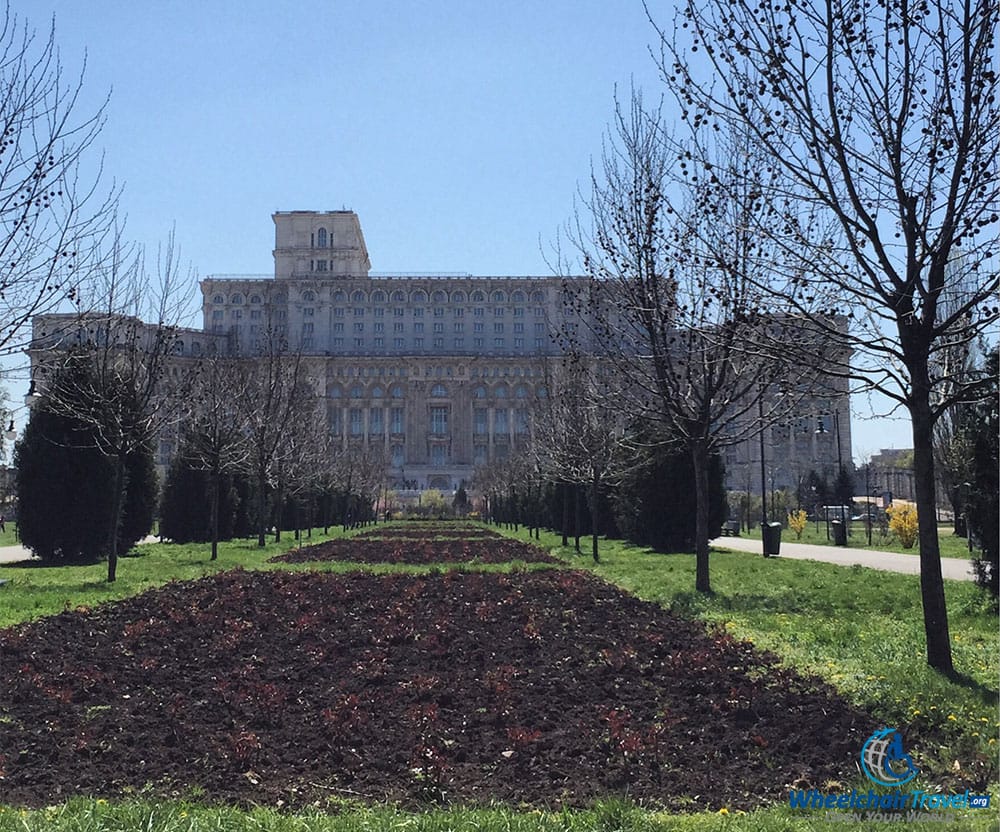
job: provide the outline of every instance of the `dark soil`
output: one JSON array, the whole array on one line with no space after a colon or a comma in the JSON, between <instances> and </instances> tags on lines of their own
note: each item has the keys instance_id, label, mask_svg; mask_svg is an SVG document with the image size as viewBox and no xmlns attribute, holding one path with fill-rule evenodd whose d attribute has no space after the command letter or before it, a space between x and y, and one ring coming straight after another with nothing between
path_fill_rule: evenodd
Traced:
<instances>
[{"instance_id":1,"label":"dark soil","mask_svg":"<svg viewBox=\"0 0 1000 832\"><path fill-rule=\"evenodd\" d=\"M446 563L504 563L514 561L538 563L561 563L541 549L523 542L506 538L485 538L473 540L455 539L360 539L356 537L336 539L296 550L271 558L271 562L303 563L325 561L344 561L358 563L394 563L417 564Z\"/></svg>"},{"instance_id":2,"label":"dark soil","mask_svg":"<svg viewBox=\"0 0 1000 832\"><path fill-rule=\"evenodd\" d=\"M353 539L391 539L432 540L447 538L476 539L501 539L503 536L496 532L486 528L475 526L453 526L442 524L430 528L389 526L391 527L377 527L355 535Z\"/></svg>"},{"instance_id":3,"label":"dark soil","mask_svg":"<svg viewBox=\"0 0 1000 832\"><path fill-rule=\"evenodd\" d=\"M70 612L0 632L0 802L41 807L77 794L114 797L145 786L167 797L199 787L207 800L294 806L335 795L410 802L437 799L474 803L503 800L540 806L579 805L617 793L671 809L747 808L784 798L789 783L808 785L853 775L855 754L876 723L838 698L825 684L779 667L773 657L642 601L584 572L549 570L515 574L449 573L428 576L237 571L161 588L99 609Z\"/></svg>"}]
</instances>

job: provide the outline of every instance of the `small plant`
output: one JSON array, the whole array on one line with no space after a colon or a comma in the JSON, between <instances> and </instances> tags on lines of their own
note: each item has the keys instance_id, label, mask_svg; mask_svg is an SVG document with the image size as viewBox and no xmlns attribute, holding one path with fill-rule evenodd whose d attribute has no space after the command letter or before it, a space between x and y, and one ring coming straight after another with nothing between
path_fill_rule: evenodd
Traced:
<instances>
[{"instance_id":1,"label":"small plant","mask_svg":"<svg viewBox=\"0 0 1000 832\"><path fill-rule=\"evenodd\" d=\"M806 511L802 509L788 512L788 526L796 535L796 539L800 539L807 525L807 515Z\"/></svg>"},{"instance_id":2,"label":"small plant","mask_svg":"<svg viewBox=\"0 0 1000 832\"><path fill-rule=\"evenodd\" d=\"M908 504L892 505L886 510L889 518L889 529L896 537L904 549L909 549L913 547L916 541L918 532L918 518L916 508Z\"/></svg>"}]
</instances>

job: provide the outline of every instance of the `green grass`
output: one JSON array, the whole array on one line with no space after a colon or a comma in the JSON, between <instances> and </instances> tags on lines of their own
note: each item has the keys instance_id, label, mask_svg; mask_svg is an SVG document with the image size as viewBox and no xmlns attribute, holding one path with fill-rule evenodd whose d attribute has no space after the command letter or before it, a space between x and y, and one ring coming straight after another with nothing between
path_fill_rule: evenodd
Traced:
<instances>
[{"instance_id":1,"label":"green grass","mask_svg":"<svg viewBox=\"0 0 1000 832\"><path fill-rule=\"evenodd\" d=\"M540 543L576 566L587 568L645 598L719 626L776 653L788 664L825 678L843 694L889 724L900 727L925 771L948 772L956 762L967 771L984 772L995 806L1000 797L996 783L997 735L997 684L1000 650L996 615L977 588L968 582L946 582L956 667L962 676L952 680L928 670L925 661L917 577L811 562L762 558L727 551L712 554L713 595L695 594L693 556L662 555L618 541L601 541L602 564L593 566L588 555L560 549L558 536L543 532ZM543 813L508 807L477 809L454 807L414 812L386 806L362 807L332 798L329 804L299 813L203 806L196 800L154 801L137 798L119 802L79 799L38 811L0 807L0 832L73 832L255 830L281 832L375 830L514 832L521 830L618 830L625 832L728 830L738 832L814 832L831 829L822 812L794 812L782 804L747 814L706 812L681 816L649 811L621 802L604 803L590 810ZM426 572L437 567L341 564L265 564L266 559L295 545L287 539L261 550L247 540L223 543L218 562L209 562L207 545L146 544L140 557L123 559L116 584L104 583L104 566L48 568L0 567L0 577L13 581L0 589L0 626L83 605L88 606L131 595L173 579L191 579L228 568L356 570ZM947 828L957 832L998 830L995 810L963 813ZM921 743L921 735L931 730L943 741L930 748ZM542 568L546 565L471 566L478 569ZM902 828L902 824L865 823L848 828ZM316 533L302 545L325 539ZM527 540L524 530L512 536Z\"/></svg>"},{"instance_id":2,"label":"green grass","mask_svg":"<svg viewBox=\"0 0 1000 832\"><path fill-rule=\"evenodd\" d=\"M890 533L882 535L877 527L872 528L872 544L868 546L866 526L860 521L849 522L848 547L900 553L918 556L919 550L916 544L909 549L904 549L895 536ZM782 542L801 543L833 546L832 529L828 540L825 521L818 524L814 521L810 521L800 538L796 538L795 532L787 528L782 529ZM967 539L954 536L951 524L939 524L939 544L942 557L966 559L970 558ZM759 540L761 536L759 523L747 531L740 532L742 537Z\"/></svg>"}]
</instances>

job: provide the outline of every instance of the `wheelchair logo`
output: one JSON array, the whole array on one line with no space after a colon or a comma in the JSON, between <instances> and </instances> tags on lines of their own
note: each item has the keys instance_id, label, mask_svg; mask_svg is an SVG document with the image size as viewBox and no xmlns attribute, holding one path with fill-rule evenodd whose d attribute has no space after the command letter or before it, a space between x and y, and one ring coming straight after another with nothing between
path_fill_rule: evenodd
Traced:
<instances>
[{"instance_id":1,"label":"wheelchair logo","mask_svg":"<svg viewBox=\"0 0 1000 832\"><path fill-rule=\"evenodd\" d=\"M872 734L863 745L860 756L861 769L871 781L882 786L899 787L911 781L919 772L910 755L905 752L902 735L894 728L881 728Z\"/></svg>"}]
</instances>

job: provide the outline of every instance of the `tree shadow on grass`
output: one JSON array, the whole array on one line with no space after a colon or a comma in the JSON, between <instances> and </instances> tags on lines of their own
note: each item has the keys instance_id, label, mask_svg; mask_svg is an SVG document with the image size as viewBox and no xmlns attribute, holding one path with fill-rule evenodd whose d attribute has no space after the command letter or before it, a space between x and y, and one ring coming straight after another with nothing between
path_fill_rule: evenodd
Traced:
<instances>
[{"instance_id":1,"label":"tree shadow on grass","mask_svg":"<svg viewBox=\"0 0 1000 832\"><path fill-rule=\"evenodd\" d=\"M941 674L952 683L960 687L966 688L986 705L995 708L1000 704L1000 690L990 687L966 674L957 671Z\"/></svg>"}]
</instances>

